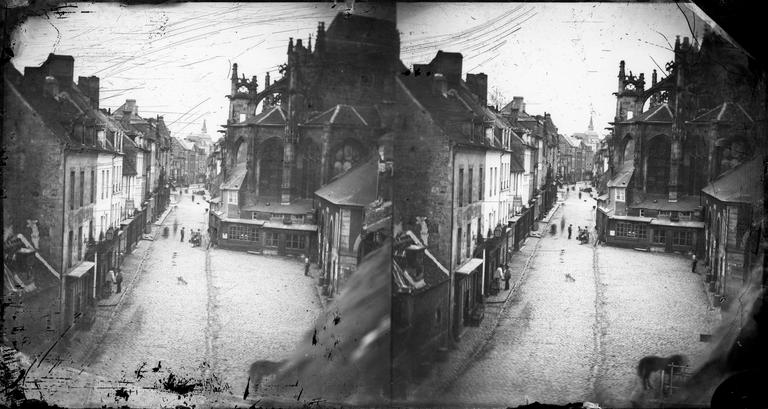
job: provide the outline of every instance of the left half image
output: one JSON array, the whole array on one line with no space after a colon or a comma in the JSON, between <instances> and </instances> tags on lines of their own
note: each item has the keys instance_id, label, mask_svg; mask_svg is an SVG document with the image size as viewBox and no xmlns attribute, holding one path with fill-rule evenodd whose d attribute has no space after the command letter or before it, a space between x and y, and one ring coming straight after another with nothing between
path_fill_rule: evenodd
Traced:
<instances>
[{"instance_id":1,"label":"left half image","mask_svg":"<svg viewBox=\"0 0 768 409\"><path fill-rule=\"evenodd\" d=\"M3 63L3 177L4 282L2 289L2 404L9 405L35 400L67 407L117 406L227 406L386 405L390 400L390 321L392 234L392 146L396 126L395 79L402 67L394 4L291 3L138 5L77 3L39 11L12 9L8 12L19 21L2 41L14 55Z\"/></svg>"}]
</instances>

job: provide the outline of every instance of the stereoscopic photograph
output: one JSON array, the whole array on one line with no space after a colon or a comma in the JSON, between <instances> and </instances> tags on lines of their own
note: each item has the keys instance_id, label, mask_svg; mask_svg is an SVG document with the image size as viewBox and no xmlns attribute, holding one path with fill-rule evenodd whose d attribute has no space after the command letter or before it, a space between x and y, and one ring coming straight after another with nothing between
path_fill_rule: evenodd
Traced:
<instances>
[{"instance_id":1,"label":"stereoscopic photograph","mask_svg":"<svg viewBox=\"0 0 768 409\"><path fill-rule=\"evenodd\" d=\"M757 21L743 6L686 2L497 3L356 1L210 3L190 2L41 2L6 1L3 18L2 186L3 190L2 407L545 407L591 408L764 407L766 256L766 61L748 27Z\"/></svg>"}]
</instances>

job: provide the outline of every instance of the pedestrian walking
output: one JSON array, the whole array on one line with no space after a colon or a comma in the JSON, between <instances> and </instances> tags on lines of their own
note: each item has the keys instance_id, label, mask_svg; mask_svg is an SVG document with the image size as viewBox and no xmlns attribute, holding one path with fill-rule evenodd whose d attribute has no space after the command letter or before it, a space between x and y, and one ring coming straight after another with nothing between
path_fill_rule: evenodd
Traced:
<instances>
[{"instance_id":1,"label":"pedestrian walking","mask_svg":"<svg viewBox=\"0 0 768 409\"><path fill-rule=\"evenodd\" d=\"M174 236L176 235L178 228L178 219L175 219L173 225L173 232Z\"/></svg>"},{"instance_id":2,"label":"pedestrian walking","mask_svg":"<svg viewBox=\"0 0 768 409\"><path fill-rule=\"evenodd\" d=\"M181 228L180 237L180 241L183 242L184 242L185 228L183 227Z\"/></svg>"},{"instance_id":3,"label":"pedestrian walking","mask_svg":"<svg viewBox=\"0 0 768 409\"><path fill-rule=\"evenodd\" d=\"M560 225L560 229L561 235L564 233L565 227L565 216L561 217Z\"/></svg>"},{"instance_id":4,"label":"pedestrian walking","mask_svg":"<svg viewBox=\"0 0 768 409\"><path fill-rule=\"evenodd\" d=\"M123 276L120 270L118 270L115 276L115 280L117 289L116 288L116 293L121 293L122 284L123 280Z\"/></svg>"},{"instance_id":5,"label":"pedestrian walking","mask_svg":"<svg viewBox=\"0 0 768 409\"><path fill-rule=\"evenodd\" d=\"M692 268L692 273L696 273L696 270L698 261L695 254L693 255Z\"/></svg>"},{"instance_id":6,"label":"pedestrian walking","mask_svg":"<svg viewBox=\"0 0 768 409\"><path fill-rule=\"evenodd\" d=\"M310 265L310 261L308 256L306 254L304 257L304 270L305 276L309 276Z\"/></svg>"},{"instance_id":7,"label":"pedestrian walking","mask_svg":"<svg viewBox=\"0 0 768 409\"><path fill-rule=\"evenodd\" d=\"M582 194L580 190L579 192L578 197L580 200L582 198Z\"/></svg>"},{"instance_id":8,"label":"pedestrian walking","mask_svg":"<svg viewBox=\"0 0 768 409\"><path fill-rule=\"evenodd\" d=\"M568 230L568 239L571 239L572 235L572 225L573 224L569 225Z\"/></svg>"},{"instance_id":9,"label":"pedestrian walking","mask_svg":"<svg viewBox=\"0 0 768 409\"><path fill-rule=\"evenodd\" d=\"M504 276L505 286L505 290L509 290L510 288L510 284L509 284L511 277L511 270L508 264L506 265L505 266Z\"/></svg>"}]
</instances>

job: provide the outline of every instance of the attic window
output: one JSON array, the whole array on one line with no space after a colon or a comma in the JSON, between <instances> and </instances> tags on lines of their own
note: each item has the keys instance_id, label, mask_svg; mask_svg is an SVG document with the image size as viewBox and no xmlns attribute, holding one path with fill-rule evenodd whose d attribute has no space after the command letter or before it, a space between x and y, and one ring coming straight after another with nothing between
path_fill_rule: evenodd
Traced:
<instances>
[{"instance_id":1,"label":"attic window","mask_svg":"<svg viewBox=\"0 0 768 409\"><path fill-rule=\"evenodd\" d=\"M633 111L628 111L627 114L627 120L629 120L633 118Z\"/></svg>"}]
</instances>

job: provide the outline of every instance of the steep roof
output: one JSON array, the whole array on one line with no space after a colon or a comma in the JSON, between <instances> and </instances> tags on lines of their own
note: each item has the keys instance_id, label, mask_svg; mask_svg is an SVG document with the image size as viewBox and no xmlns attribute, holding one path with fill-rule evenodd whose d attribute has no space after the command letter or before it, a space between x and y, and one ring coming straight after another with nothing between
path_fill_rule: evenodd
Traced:
<instances>
[{"instance_id":1,"label":"steep roof","mask_svg":"<svg viewBox=\"0 0 768 409\"><path fill-rule=\"evenodd\" d=\"M433 77L408 75L410 76L399 76L398 80L409 95L413 97L415 102L426 109L435 122L453 142L483 146L484 135L478 135L473 139L462 129L463 125L471 121L474 115L472 109L454 93L448 93L444 96L439 92L433 90Z\"/></svg>"},{"instance_id":2,"label":"steep roof","mask_svg":"<svg viewBox=\"0 0 768 409\"><path fill-rule=\"evenodd\" d=\"M720 105L710 110L689 122L692 123L702 123L723 122L746 123L750 123L754 122L752 118L740 104L731 102L725 102Z\"/></svg>"},{"instance_id":3,"label":"steep roof","mask_svg":"<svg viewBox=\"0 0 768 409\"><path fill-rule=\"evenodd\" d=\"M763 170L764 161L762 156L759 155L749 161L741 164L729 170L703 188L702 192L715 198L723 202L738 203L755 203L764 199L762 186Z\"/></svg>"},{"instance_id":4,"label":"steep roof","mask_svg":"<svg viewBox=\"0 0 768 409\"><path fill-rule=\"evenodd\" d=\"M376 183L378 168L376 159L374 158L348 171L330 182L316 191L315 195L332 203L337 205L350 206L366 206L377 199L377 187Z\"/></svg>"},{"instance_id":5,"label":"steep roof","mask_svg":"<svg viewBox=\"0 0 768 409\"><path fill-rule=\"evenodd\" d=\"M518 153L512 153L510 161L510 171L514 173L519 172L524 172L525 170L523 163L523 160Z\"/></svg>"},{"instance_id":6,"label":"steep roof","mask_svg":"<svg viewBox=\"0 0 768 409\"><path fill-rule=\"evenodd\" d=\"M125 154L123 161L123 176L136 176L138 173L136 167L136 154L137 152L135 144L130 138L123 134L123 147Z\"/></svg>"},{"instance_id":7,"label":"steep roof","mask_svg":"<svg viewBox=\"0 0 768 409\"><path fill-rule=\"evenodd\" d=\"M227 180L221 185L220 189L228 189L239 190L242 186L245 178L247 174L247 168L245 162L241 162L236 165L233 169Z\"/></svg>"},{"instance_id":8,"label":"steep roof","mask_svg":"<svg viewBox=\"0 0 768 409\"><path fill-rule=\"evenodd\" d=\"M356 108L352 106L343 104L338 104L330 109L312 118L306 122L306 125L325 125L329 124L336 125L359 126L369 126L369 124Z\"/></svg>"},{"instance_id":9,"label":"steep roof","mask_svg":"<svg viewBox=\"0 0 768 409\"><path fill-rule=\"evenodd\" d=\"M277 105L259 114L245 122L245 124L259 125L263 125L267 126L271 125L278 126L285 126L288 117L280 105Z\"/></svg>"},{"instance_id":10,"label":"steep roof","mask_svg":"<svg viewBox=\"0 0 768 409\"><path fill-rule=\"evenodd\" d=\"M674 115L668 104L664 103L653 108L643 113L635 118L624 121L621 123L644 122L671 123L674 121Z\"/></svg>"},{"instance_id":11,"label":"steep roof","mask_svg":"<svg viewBox=\"0 0 768 409\"><path fill-rule=\"evenodd\" d=\"M43 92L43 84L33 84L34 78L26 78L9 63L4 68L4 80L7 87L18 94L39 116L42 121L46 126L60 141L68 143L70 147L93 151L115 152L110 143L101 144L95 136L86 137L87 143L75 137L71 130L75 122L89 122L93 124L103 124L108 130L116 129L100 111L92 107L90 101L74 83L59 84L59 92L54 96L48 95Z\"/></svg>"},{"instance_id":12,"label":"steep roof","mask_svg":"<svg viewBox=\"0 0 768 409\"><path fill-rule=\"evenodd\" d=\"M634 165L629 162L625 162L619 170L614 178L607 183L607 187L627 187L634 172Z\"/></svg>"}]
</instances>

